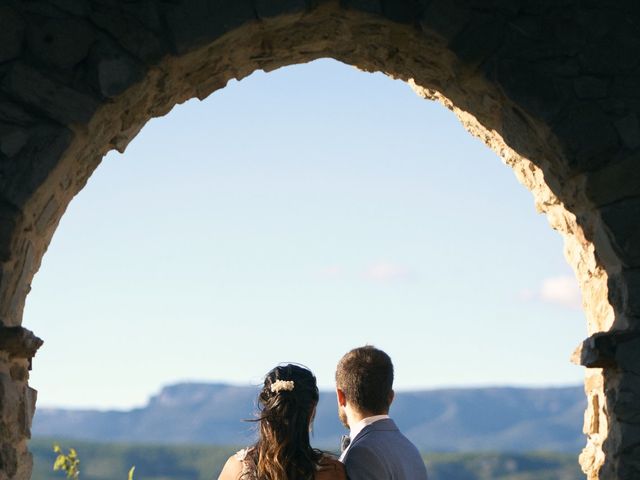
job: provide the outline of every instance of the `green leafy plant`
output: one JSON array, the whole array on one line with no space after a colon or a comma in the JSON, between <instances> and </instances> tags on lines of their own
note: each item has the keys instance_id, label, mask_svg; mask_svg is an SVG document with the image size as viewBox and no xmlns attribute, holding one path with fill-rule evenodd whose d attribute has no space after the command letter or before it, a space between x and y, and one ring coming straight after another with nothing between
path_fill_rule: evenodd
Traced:
<instances>
[{"instance_id":1,"label":"green leafy plant","mask_svg":"<svg viewBox=\"0 0 640 480\"><path fill-rule=\"evenodd\" d=\"M76 450L71 447L66 455L58 444L54 444L53 449L57 456L53 465L53 470L56 471L60 470L66 473L67 479L75 480L79 478L80 472L79 468L80 462Z\"/></svg>"},{"instance_id":2,"label":"green leafy plant","mask_svg":"<svg viewBox=\"0 0 640 480\"><path fill-rule=\"evenodd\" d=\"M80 469L79 471L80 461L77 452L74 448L69 448L68 452L66 455L58 444L54 444L53 450L57 455L53 465L53 471L61 471L65 472L67 479L74 480L78 480L80 476ZM134 480L135 466L132 466L128 473L128 480Z\"/></svg>"}]
</instances>

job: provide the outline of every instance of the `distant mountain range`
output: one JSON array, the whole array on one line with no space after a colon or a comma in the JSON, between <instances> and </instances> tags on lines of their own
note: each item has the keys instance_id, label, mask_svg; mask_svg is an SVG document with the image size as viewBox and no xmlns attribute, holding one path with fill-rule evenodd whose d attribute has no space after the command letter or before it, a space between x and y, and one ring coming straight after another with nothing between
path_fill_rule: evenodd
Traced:
<instances>
[{"instance_id":1,"label":"distant mountain range","mask_svg":"<svg viewBox=\"0 0 640 480\"><path fill-rule=\"evenodd\" d=\"M582 387L542 388L511 388L501 387L429 390L397 393L390 413L401 429L421 450L426 452L467 451L541 451L578 452L586 442L581 430L586 400ZM106 411L39 408L34 419L33 436L90 440L108 442L183 444L246 445L252 441L254 424L242 421L253 416L257 388L218 384L182 383L165 387L158 395L152 397L146 406L128 411ZM323 448L336 448L340 435L346 431L337 419L335 393L322 391L313 430L313 444Z\"/></svg>"}]
</instances>

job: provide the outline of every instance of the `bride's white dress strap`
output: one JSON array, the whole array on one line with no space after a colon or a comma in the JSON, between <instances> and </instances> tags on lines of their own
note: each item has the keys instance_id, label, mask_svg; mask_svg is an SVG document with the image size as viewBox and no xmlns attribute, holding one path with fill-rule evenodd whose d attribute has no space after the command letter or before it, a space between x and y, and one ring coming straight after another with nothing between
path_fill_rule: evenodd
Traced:
<instances>
[{"instance_id":1,"label":"bride's white dress strap","mask_svg":"<svg viewBox=\"0 0 640 480\"><path fill-rule=\"evenodd\" d=\"M254 462L252 458L249 454L251 448L244 448L236 453L235 456L243 465L242 472L240 478L242 480L257 480L256 473L256 467Z\"/></svg>"}]
</instances>

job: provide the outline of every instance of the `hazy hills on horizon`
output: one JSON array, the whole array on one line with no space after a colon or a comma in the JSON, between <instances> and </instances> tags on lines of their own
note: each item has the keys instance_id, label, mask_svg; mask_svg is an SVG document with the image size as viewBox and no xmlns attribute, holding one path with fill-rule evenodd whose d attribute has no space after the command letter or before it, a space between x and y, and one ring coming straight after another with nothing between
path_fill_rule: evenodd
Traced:
<instances>
[{"instance_id":1,"label":"hazy hills on horizon","mask_svg":"<svg viewBox=\"0 0 640 480\"><path fill-rule=\"evenodd\" d=\"M397 392L390 414L405 434L423 451L541 451L578 452L586 442L581 430L586 400L582 386L569 387L539 388L506 387L445 389ZM257 387L237 386L215 383L180 383L165 387L143 407L125 411L112 411L37 408L32 430L34 436L109 442L184 444L243 445L252 443L254 424L244 421L253 417ZM313 433L313 444L325 448L335 447L345 430L337 418L335 393L321 392Z\"/></svg>"}]
</instances>

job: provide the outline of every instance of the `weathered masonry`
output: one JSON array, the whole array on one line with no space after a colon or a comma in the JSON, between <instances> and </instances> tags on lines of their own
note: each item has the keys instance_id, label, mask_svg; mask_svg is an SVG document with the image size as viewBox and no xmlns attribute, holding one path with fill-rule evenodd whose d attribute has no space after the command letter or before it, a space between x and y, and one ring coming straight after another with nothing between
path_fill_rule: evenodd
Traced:
<instances>
[{"instance_id":1,"label":"weathered masonry","mask_svg":"<svg viewBox=\"0 0 640 480\"><path fill-rule=\"evenodd\" d=\"M28 387L28 367L41 341L21 325L23 307L33 277L65 208L110 149L122 150L150 118L168 113L174 105L194 97L204 98L233 78L242 78L257 69L270 70L327 56L369 71L379 71L410 82L420 96L439 101L455 112L469 132L481 138L513 169L518 179L533 192L538 210L546 213L550 223L564 238L566 256L581 283L590 336L576 352L575 359L587 367L585 387L589 407L585 415L586 446L579 460L589 479L639 480L640 476L640 4L637 0L35 0L2 0L0 10L0 479L29 479L32 469L27 445L36 392Z\"/></svg>"}]
</instances>

